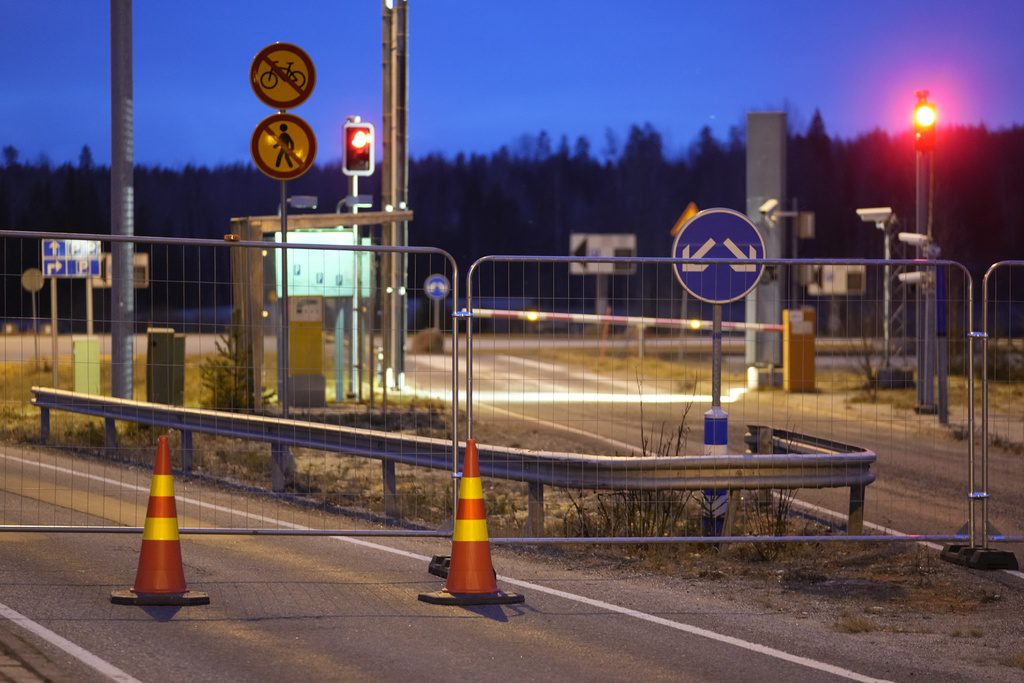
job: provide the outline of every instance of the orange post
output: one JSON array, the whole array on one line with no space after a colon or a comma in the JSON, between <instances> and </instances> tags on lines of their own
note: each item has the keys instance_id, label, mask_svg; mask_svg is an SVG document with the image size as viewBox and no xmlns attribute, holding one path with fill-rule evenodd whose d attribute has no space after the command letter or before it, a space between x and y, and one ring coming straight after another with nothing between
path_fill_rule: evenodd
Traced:
<instances>
[{"instance_id":1,"label":"orange post","mask_svg":"<svg viewBox=\"0 0 1024 683\"><path fill-rule=\"evenodd\" d=\"M149 605L171 605L175 606L209 604L209 596L205 593L188 590L184 577L170 459L170 450L166 435L159 438L138 566L135 581L131 589L113 591L110 600L116 604Z\"/></svg>"},{"instance_id":2,"label":"orange post","mask_svg":"<svg viewBox=\"0 0 1024 683\"><path fill-rule=\"evenodd\" d=\"M499 592L491 559L484 500L479 468L477 448L473 439L467 441L458 498L450 563L445 589L436 592L420 594L417 599L433 604L458 605L507 604L524 602L524 598L521 594Z\"/></svg>"}]
</instances>

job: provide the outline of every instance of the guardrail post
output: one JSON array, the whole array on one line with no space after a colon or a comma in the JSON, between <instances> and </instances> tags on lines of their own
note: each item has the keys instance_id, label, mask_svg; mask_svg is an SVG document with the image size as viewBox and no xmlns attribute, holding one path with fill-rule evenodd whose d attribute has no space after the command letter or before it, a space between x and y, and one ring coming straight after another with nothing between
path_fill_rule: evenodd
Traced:
<instances>
[{"instance_id":1,"label":"guardrail post","mask_svg":"<svg viewBox=\"0 0 1024 683\"><path fill-rule=\"evenodd\" d=\"M188 473L192 471L193 461L193 441L192 432L188 430L181 430L181 463L182 471Z\"/></svg>"},{"instance_id":2,"label":"guardrail post","mask_svg":"<svg viewBox=\"0 0 1024 683\"><path fill-rule=\"evenodd\" d=\"M397 493L397 482L394 460L384 460L381 461L382 469L383 499L385 516L395 518L399 517L399 501Z\"/></svg>"},{"instance_id":3,"label":"guardrail post","mask_svg":"<svg viewBox=\"0 0 1024 683\"><path fill-rule=\"evenodd\" d=\"M117 445L117 441L116 424L114 418L104 418L104 426L105 446L108 456L116 455Z\"/></svg>"},{"instance_id":4,"label":"guardrail post","mask_svg":"<svg viewBox=\"0 0 1024 683\"><path fill-rule=\"evenodd\" d=\"M861 485L850 486L849 514L848 518L847 531L847 535L861 535L863 532L864 512L865 494L865 487L862 483Z\"/></svg>"},{"instance_id":5,"label":"guardrail post","mask_svg":"<svg viewBox=\"0 0 1024 683\"><path fill-rule=\"evenodd\" d=\"M545 535L544 514L544 487L543 483L537 482L528 482L527 523L527 532L530 537L542 537Z\"/></svg>"},{"instance_id":6,"label":"guardrail post","mask_svg":"<svg viewBox=\"0 0 1024 683\"><path fill-rule=\"evenodd\" d=\"M286 476L286 463L288 455L288 451L287 446L278 442L271 442L271 484L273 492L281 492L285 490Z\"/></svg>"},{"instance_id":7,"label":"guardrail post","mask_svg":"<svg viewBox=\"0 0 1024 683\"><path fill-rule=\"evenodd\" d=\"M51 432L50 413L50 408L41 407L40 410L40 434L41 442L45 444L49 441Z\"/></svg>"}]
</instances>

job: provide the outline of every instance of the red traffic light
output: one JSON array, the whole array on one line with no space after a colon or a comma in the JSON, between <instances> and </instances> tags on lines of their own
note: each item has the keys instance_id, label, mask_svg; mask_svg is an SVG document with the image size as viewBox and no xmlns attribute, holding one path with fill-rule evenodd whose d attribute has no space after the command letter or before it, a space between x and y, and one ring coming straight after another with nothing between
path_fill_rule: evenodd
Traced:
<instances>
[{"instance_id":1,"label":"red traffic light","mask_svg":"<svg viewBox=\"0 0 1024 683\"><path fill-rule=\"evenodd\" d=\"M918 101L915 107L914 114L915 138L915 149L920 152L929 152L934 150L935 140L935 128L937 117L935 106L927 100L927 91L917 91Z\"/></svg>"},{"instance_id":2,"label":"red traffic light","mask_svg":"<svg viewBox=\"0 0 1024 683\"><path fill-rule=\"evenodd\" d=\"M343 174L351 176L367 176L372 175L374 168L374 129L372 124L363 122L350 122L345 123L343 130Z\"/></svg>"},{"instance_id":3,"label":"red traffic light","mask_svg":"<svg viewBox=\"0 0 1024 683\"><path fill-rule=\"evenodd\" d=\"M936 119L936 114L933 105L925 103L920 105L916 108L915 115L915 122L918 127L922 128L934 126Z\"/></svg>"}]
</instances>

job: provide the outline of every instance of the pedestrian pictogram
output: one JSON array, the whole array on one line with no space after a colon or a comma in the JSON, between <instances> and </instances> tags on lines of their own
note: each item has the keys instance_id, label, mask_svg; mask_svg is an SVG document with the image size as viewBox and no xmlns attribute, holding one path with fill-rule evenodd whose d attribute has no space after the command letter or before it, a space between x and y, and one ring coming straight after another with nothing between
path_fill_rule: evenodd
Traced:
<instances>
[{"instance_id":1,"label":"pedestrian pictogram","mask_svg":"<svg viewBox=\"0 0 1024 683\"><path fill-rule=\"evenodd\" d=\"M299 177L311 168L316 152L316 139L311 127L302 119L291 114L279 113L268 117L258 124L251 139L251 152L254 161L262 172L274 179L287 180Z\"/></svg>"},{"instance_id":2,"label":"pedestrian pictogram","mask_svg":"<svg viewBox=\"0 0 1024 683\"><path fill-rule=\"evenodd\" d=\"M672 265L676 276L687 291L698 299L710 303L728 303L745 297L757 284L764 270L764 264L739 262L695 263L685 261L691 259L724 259L739 261L765 258L765 244L756 227L746 216L730 209L718 208L699 212L682 225L673 244L672 257L682 260Z\"/></svg>"},{"instance_id":3,"label":"pedestrian pictogram","mask_svg":"<svg viewBox=\"0 0 1024 683\"><path fill-rule=\"evenodd\" d=\"M288 109L302 104L310 95L314 89L316 78L315 70L312 60L302 49L292 44L279 42L267 46L257 54L252 63L250 71L250 82L255 93L260 100L276 109Z\"/></svg>"}]
</instances>

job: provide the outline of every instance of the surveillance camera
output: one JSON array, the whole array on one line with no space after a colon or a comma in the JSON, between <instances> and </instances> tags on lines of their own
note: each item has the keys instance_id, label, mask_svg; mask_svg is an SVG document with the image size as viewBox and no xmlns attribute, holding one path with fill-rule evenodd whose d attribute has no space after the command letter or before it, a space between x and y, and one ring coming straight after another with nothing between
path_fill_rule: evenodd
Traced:
<instances>
[{"instance_id":1,"label":"surveillance camera","mask_svg":"<svg viewBox=\"0 0 1024 683\"><path fill-rule=\"evenodd\" d=\"M919 271L910 271L905 273L901 273L897 275L899 281L905 284L921 284L930 282L930 273Z\"/></svg>"},{"instance_id":2,"label":"surveillance camera","mask_svg":"<svg viewBox=\"0 0 1024 683\"><path fill-rule=\"evenodd\" d=\"M287 202L291 207L299 209L317 209L318 197L313 195L294 195L287 198Z\"/></svg>"},{"instance_id":3,"label":"surveillance camera","mask_svg":"<svg viewBox=\"0 0 1024 683\"><path fill-rule=\"evenodd\" d=\"M921 247L925 247L929 245L931 241L929 237L924 234L905 232L900 232L897 236L900 241L913 246Z\"/></svg>"},{"instance_id":4,"label":"surveillance camera","mask_svg":"<svg viewBox=\"0 0 1024 683\"><path fill-rule=\"evenodd\" d=\"M890 220L893 216L893 211L891 207L874 207L870 208L860 208L855 210L862 221L872 223L884 223Z\"/></svg>"},{"instance_id":5,"label":"surveillance camera","mask_svg":"<svg viewBox=\"0 0 1024 683\"><path fill-rule=\"evenodd\" d=\"M776 198L772 198L767 200L759 207L759 211L761 214L766 216L772 213L779 206L779 202Z\"/></svg>"}]
</instances>

